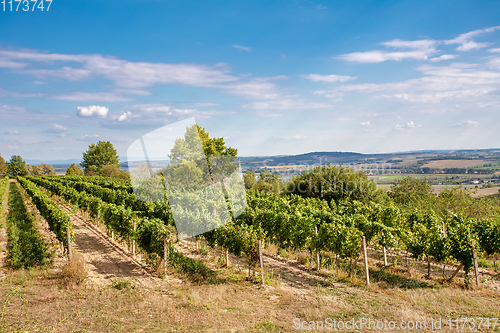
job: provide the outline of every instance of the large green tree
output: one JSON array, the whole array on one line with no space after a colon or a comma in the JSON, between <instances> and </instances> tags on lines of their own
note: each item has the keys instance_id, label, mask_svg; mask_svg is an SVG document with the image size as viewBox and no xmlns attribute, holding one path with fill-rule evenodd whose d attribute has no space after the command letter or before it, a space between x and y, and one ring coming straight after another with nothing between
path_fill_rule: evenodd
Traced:
<instances>
[{"instance_id":1,"label":"large green tree","mask_svg":"<svg viewBox=\"0 0 500 333\"><path fill-rule=\"evenodd\" d=\"M371 181L364 172L355 170L349 166L333 165L330 164L318 166L293 178L286 184L285 191L305 197L313 197L322 198L331 203L332 199L336 203L344 201L351 201L355 200L366 203L372 201L381 202L386 200L386 195L384 191L378 188L376 184Z\"/></svg>"},{"instance_id":2,"label":"large green tree","mask_svg":"<svg viewBox=\"0 0 500 333\"><path fill-rule=\"evenodd\" d=\"M210 138L209 133L198 125L187 126L185 136L177 139L169 155L172 168L179 166L187 161L191 162L195 162L198 167L202 170L205 175L209 175L213 178L217 178L221 175L226 176L232 173L238 167L233 164L237 155L237 149L226 146L224 138Z\"/></svg>"},{"instance_id":3,"label":"large green tree","mask_svg":"<svg viewBox=\"0 0 500 333\"><path fill-rule=\"evenodd\" d=\"M114 166L119 170L119 158L116 150L112 144L108 141L100 141L96 144L91 144L86 152L83 153L83 158L80 164L84 169L86 175L99 174L102 168L109 165Z\"/></svg>"},{"instance_id":4,"label":"large green tree","mask_svg":"<svg viewBox=\"0 0 500 333\"><path fill-rule=\"evenodd\" d=\"M13 155L10 160L8 164L8 174L13 177L22 176L28 175L27 174L27 170L26 163L22 158L21 156L17 155Z\"/></svg>"}]
</instances>

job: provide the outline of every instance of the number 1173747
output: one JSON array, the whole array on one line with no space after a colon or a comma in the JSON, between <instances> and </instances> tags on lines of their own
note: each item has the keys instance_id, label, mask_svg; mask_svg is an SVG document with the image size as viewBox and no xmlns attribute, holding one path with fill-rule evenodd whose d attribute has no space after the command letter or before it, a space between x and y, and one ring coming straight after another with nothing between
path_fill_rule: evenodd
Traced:
<instances>
[{"instance_id":1,"label":"number 1173747","mask_svg":"<svg viewBox=\"0 0 500 333\"><path fill-rule=\"evenodd\" d=\"M0 10L4 11L4 12L8 11L13 12L19 12L23 11L25 12L32 11L30 12L39 11L49 11L53 0L2 0L0 3Z\"/></svg>"}]
</instances>

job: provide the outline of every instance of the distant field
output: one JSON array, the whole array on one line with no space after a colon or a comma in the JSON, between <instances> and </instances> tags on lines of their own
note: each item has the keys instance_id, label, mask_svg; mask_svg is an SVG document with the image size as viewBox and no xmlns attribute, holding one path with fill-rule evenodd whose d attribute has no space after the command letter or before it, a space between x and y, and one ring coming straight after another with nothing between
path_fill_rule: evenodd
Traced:
<instances>
[{"instance_id":1,"label":"distant field","mask_svg":"<svg viewBox=\"0 0 500 333\"><path fill-rule=\"evenodd\" d=\"M434 161L430 161L421 167L438 168L467 168L482 165L488 163L484 160L438 160Z\"/></svg>"},{"instance_id":2,"label":"distant field","mask_svg":"<svg viewBox=\"0 0 500 333\"><path fill-rule=\"evenodd\" d=\"M492 187L490 188L485 188L477 189L473 194L472 196L476 197L480 197L487 196L499 193L500 189L500 187Z\"/></svg>"}]
</instances>

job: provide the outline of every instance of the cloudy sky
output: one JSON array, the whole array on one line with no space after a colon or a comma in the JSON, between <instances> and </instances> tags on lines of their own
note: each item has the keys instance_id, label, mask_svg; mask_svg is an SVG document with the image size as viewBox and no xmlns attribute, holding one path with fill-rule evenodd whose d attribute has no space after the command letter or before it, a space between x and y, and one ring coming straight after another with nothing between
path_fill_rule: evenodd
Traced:
<instances>
[{"instance_id":1,"label":"cloudy sky","mask_svg":"<svg viewBox=\"0 0 500 333\"><path fill-rule=\"evenodd\" d=\"M79 159L89 144L107 139L114 144L123 160L129 145L139 137L164 125L192 117L213 136L222 137L243 156L258 155L296 154L317 151L390 152L429 149L499 148L500 141L500 1L363 1L249 0L245 1L53 0L48 11L38 8L0 6L0 154L6 159L15 154L27 159Z\"/></svg>"}]
</instances>

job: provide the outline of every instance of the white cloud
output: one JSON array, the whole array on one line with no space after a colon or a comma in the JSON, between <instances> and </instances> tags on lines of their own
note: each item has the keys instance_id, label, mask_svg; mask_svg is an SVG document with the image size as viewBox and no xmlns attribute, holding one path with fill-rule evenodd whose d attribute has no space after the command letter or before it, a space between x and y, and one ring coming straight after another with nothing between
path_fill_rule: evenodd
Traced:
<instances>
[{"instance_id":1,"label":"white cloud","mask_svg":"<svg viewBox=\"0 0 500 333\"><path fill-rule=\"evenodd\" d=\"M8 130L4 132L4 134L11 135L18 135L19 133L19 131L15 130Z\"/></svg>"},{"instance_id":2,"label":"white cloud","mask_svg":"<svg viewBox=\"0 0 500 333\"><path fill-rule=\"evenodd\" d=\"M96 134L92 135L86 134L85 135L76 139L78 141L82 141L91 142L96 140L100 138L100 136Z\"/></svg>"},{"instance_id":3,"label":"white cloud","mask_svg":"<svg viewBox=\"0 0 500 333\"><path fill-rule=\"evenodd\" d=\"M445 54L434 58L429 59L430 61L435 62L449 60L453 59L457 57L457 55Z\"/></svg>"},{"instance_id":4,"label":"white cloud","mask_svg":"<svg viewBox=\"0 0 500 333\"><path fill-rule=\"evenodd\" d=\"M486 47L490 45L490 43L477 43L472 40L475 37L487 33L493 32L500 29L500 26L490 27L491 28L481 29L476 30L466 33L462 34L457 37L453 39L444 41L445 44L462 44L456 50L463 51L467 51L475 49L482 48Z\"/></svg>"},{"instance_id":5,"label":"white cloud","mask_svg":"<svg viewBox=\"0 0 500 333\"><path fill-rule=\"evenodd\" d=\"M12 150L20 148L16 145L7 145L7 149L11 149Z\"/></svg>"},{"instance_id":6,"label":"white cloud","mask_svg":"<svg viewBox=\"0 0 500 333\"><path fill-rule=\"evenodd\" d=\"M125 112L121 114L116 120L116 121L121 122L122 122L130 118L132 114L130 113L132 112Z\"/></svg>"},{"instance_id":7,"label":"white cloud","mask_svg":"<svg viewBox=\"0 0 500 333\"><path fill-rule=\"evenodd\" d=\"M469 120L465 120L458 123L453 124L452 127L467 128L477 127L479 124L479 122L477 121Z\"/></svg>"},{"instance_id":8,"label":"white cloud","mask_svg":"<svg viewBox=\"0 0 500 333\"><path fill-rule=\"evenodd\" d=\"M403 131L415 128L415 123L413 121L409 121L409 122L403 125L397 124L394 126L394 130L399 131Z\"/></svg>"},{"instance_id":9,"label":"white cloud","mask_svg":"<svg viewBox=\"0 0 500 333\"><path fill-rule=\"evenodd\" d=\"M342 82L351 81L356 79L356 77L349 76L333 75L328 75L312 74L309 74L305 75L301 75L301 77L314 82L329 82L327 83Z\"/></svg>"},{"instance_id":10,"label":"white cloud","mask_svg":"<svg viewBox=\"0 0 500 333\"><path fill-rule=\"evenodd\" d=\"M488 52L495 53L500 53L500 48L492 48L494 49L489 49Z\"/></svg>"},{"instance_id":11,"label":"white cloud","mask_svg":"<svg viewBox=\"0 0 500 333\"><path fill-rule=\"evenodd\" d=\"M205 110L201 110L194 108L181 108L163 104L137 104L124 107L122 111L117 113L109 114L107 118L108 121L103 123L103 127L118 127L122 128L125 126L132 128L146 128L152 126L162 125L167 123L184 119L191 117L195 117L198 119L205 119L216 116L225 116L234 114L234 111Z\"/></svg>"},{"instance_id":12,"label":"white cloud","mask_svg":"<svg viewBox=\"0 0 500 333\"><path fill-rule=\"evenodd\" d=\"M49 129L43 130L44 133L49 133L64 134L61 132L65 132L67 129L68 128L64 126L56 123L55 123L51 125Z\"/></svg>"},{"instance_id":13,"label":"white cloud","mask_svg":"<svg viewBox=\"0 0 500 333\"><path fill-rule=\"evenodd\" d=\"M239 45L233 45L233 47L241 51L250 52L252 49L252 47L250 47Z\"/></svg>"},{"instance_id":14,"label":"white cloud","mask_svg":"<svg viewBox=\"0 0 500 333\"><path fill-rule=\"evenodd\" d=\"M422 73L422 77L402 81L382 83L344 84L329 90L318 90L313 94L321 95L336 101L342 98L346 93L357 93L374 94L375 97L402 101L410 103L440 103L446 100L457 103L461 101L481 103L488 102L488 98L495 99L500 93L500 71L486 70L478 68L473 64L454 63L446 66L440 66L422 65L416 69ZM492 66L500 66L500 57L497 62L493 59L488 63Z\"/></svg>"},{"instance_id":15,"label":"white cloud","mask_svg":"<svg viewBox=\"0 0 500 333\"><path fill-rule=\"evenodd\" d=\"M467 51L482 48L487 47L492 44L488 43L478 43L473 41L469 41L462 44L461 46L457 47L457 50L460 51Z\"/></svg>"},{"instance_id":16,"label":"white cloud","mask_svg":"<svg viewBox=\"0 0 500 333\"><path fill-rule=\"evenodd\" d=\"M427 50L433 50L437 41L428 39L422 40L411 41L396 39L390 41L381 43L382 45L395 48L406 48L410 49Z\"/></svg>"},{"instance_id":17,"label":"white cloud","mask_svg":"<svg viewBox=\"0 0 500 333\"><path fill-rule=\"evenodd\" d=\"M59 124L53 124L52 129L58 131L66 131L67 129L67 127L65 127Z\"/></svg>"},{"instance_id":18,"label":"white cloud","mask_svg":"<svg viewBox=\"0 0 500 333\"><path fill-rule=\"evenodd\" d=\"M437 42L433 40L424 40L408 41L396 39L390 41L381 43L383 46L401 49L406 49L402 51L387 51L375 50L363 52L357 52L340 55L336 58L351 62L372 63L386 62L390 60L399 61L407 59L423 60L427 60L430 56L436 52L435 46Z\"/></svg>"},{"instance_id":19,"label":"white cloud","mask_svg":"<svg viewBox=\"0 0 500 333\"><path fill-rule=\"evenodd\" d=\"M267 101L261 101L253 102L248 104L242 105L242 108L249 109L264 111L283 110L301 110L324 109L331 108L331 105L327 103L315 102L307 101L300 99L296 99L292 97L284 97L279 99Z\"/></svg>"},{"instance_id":20,"label":"white cloud","mask_svg":"<svg viewBox=\"0 0 500 333\"><path fill-rule=\"evenodd\" d=\"M279 77L263 78L256 78L249 81L248 82L232 83L221 86L224 89L229 93L243 97L249 99L273 99L278 98L279 94L277 90L277 85L273 81L286 78L285 76L277 76Z\"/></svg>"},{"instance_id":21,"label":"white cloud","mask_svg":"<svg viewBox=\"0 0 500 333\"><path fill-rule=\"evenodd\" d=\"M378 63L388 61L390 60L399 61L407 59L427 60L430 54L430 53L426 51L414 51L394 52L390 52L380 51L374 50L376 51L357 52L346 54L341 55L337 58L351 62L372 63Z\"/></svg>"},{"instance_id":22,"label":"white cloud","mask_svg":"<svg viewBox=\"0 0 500 333\"><path fill-rule=\"evenodd\" d=\"M131 101L132 99L125 97L115 93L109 92L72 92L70 93L62 94L52 97L53 100L71 101L98 102L114 102Z\"/></svg>"},{"instance_id":23,"label":"white cloud","mask_svg":"<svg viewBox=\"0 0 500 333\"><path fill-rule=\"evenodd\" d=\"M371 125L370 121L366 121L364 122L360 122L361 127L362 126L365 126L370 127Z\"/></svg>"},{"instance_id":24,"label":"white cloud","mask_svg":"<svg viewBox=\"0 0 500 333\"><path fill-rule=\"evenodd\" d=\"M23 64L23 66L17 65L16 72L31 75L40 79L57 78L73 81L79 81L97 77L101 77L113 81L116 87L134 89L143 88L158 84L177 84L201 87L209 87L221 83L234 81L239 78L227 74L228 70L226 64L218 64L214 66L209 66L197 64L183 64L139 62L132 62L98 54L90 55L84 54L72 55L44 53L37 50L12 51L0 50L0 61L12 63L13 62ZM24 67L33 62L37 62L41 66L48 63L48 68L27 69Z\"/></svg>"},{"instance_id":25,"label":"white cloud","mask_svg":"<svg viewBox=\"0 0 500 333\"><path fill-rule=\"evenodd\" d=\"M77 107L77 115L81 117L92 117L96 116L98 117L105 118L107 115L109 110L108 108L103 106L91 105L92 106L82 107Z\"/></svg>"}]
</instances>

